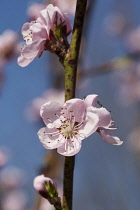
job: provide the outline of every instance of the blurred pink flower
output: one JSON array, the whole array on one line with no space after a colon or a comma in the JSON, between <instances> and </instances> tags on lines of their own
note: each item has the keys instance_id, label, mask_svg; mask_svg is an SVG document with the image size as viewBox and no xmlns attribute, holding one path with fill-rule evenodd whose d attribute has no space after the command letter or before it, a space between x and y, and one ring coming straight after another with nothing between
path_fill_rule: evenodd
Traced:
<instances>
[{"instance_id":1,"label":"blurred pink flower","mask_svg":"<svg viewBox=\"0 0 140 210\"><path fill-rule=\"evenodd\" d=\"M54 24L59 25L63 24L62 28L61 28L63 32L66 36L71 32L71 28L70 23L67 17L61 13L60 9L58 7L54 7L51 3L46 8L46 9L40 11L40 15L37 19L36 21L33 21L25 23L22 28L22 34L27 45L23 47L21 51L21 55L18 59L18 64L23 67L27 66L36 56L40 57L44 50L49 50L48 43L51 38L51 32L54 32Z\"/></svg>"},{"instance_id":2,"label":"blurred pink flower","mask_svg":"<svg viewBox=\"0 0 140 210\"><path fill-rule=\"evenodd\" d=\"M28 7L27 14L29 18L30 21L34 21L39 17L40 13L41 10L45 9L45 5L40 3L34 3L32 4Z\"/></svg>"},{"instance_id":3,"label":"blurred pink flower","mask_svg":"<svg viewBox=\"0 0 140 210\"><path fill-rule=\"evenodd\" d=\"M140 127L137 127L129 134L128 139L128 143L130 148L135 152L139 154L140 154Z\"/></svg>"},{"instance_id":4,"label":"blurred pink flower","mask_svg":"<svg viewBox=\"0 0 140 210\"><path fill-rule=\"evenodd\" d=\"M0 66L2 65L3 67L3 63L4 63L9 60L13 58L14 56L18 54L18 34L15 32L11 30L7 30L3 32L4 33L0 35Z\"/></svg>"},{"instance_id":5,"label":"blurred pink flower","mask_svg":"<svg viewBox=\"0 0 140 210\"><path fill-rule=\"evenodd\" d=\"M131 31L126 35L125 40L126 45L131 52L140 52L140 27L137 27L137 28Z\"/></svg>"},{"instance_id":6,"label":"blurred pink flower","mask_svg":"<svg viewBox=\"0 0 140 210\"><path fill-rule=\"evenodd\" d=\"M128 25L127 21L123 14L119 13L114 14L116 13L112 14L111 14L107 16L104 20L104 24L105 30L109 35L114 36L119 36L123 35L124 32L126 32Z\"/></svg>"},{"instance_id":7,"label":"blurred pink flower","mask_svg":"<svg viewBox=\"0 0 140 210\"><path fill-rule=\"evenodd\" d=\"M76 0L68 0L64 1L60 0L53 0L52 3L60 8L62 11L63 12L73 15L74 15L76 7Z\"/></svg>"},{"instance_id":8,"label":"blurred pink flower","mask_svg":"<svg viewBox=\"0 0 140 210\"><path fill-rule=\"evenodd\" d=\"M27 209L27 199L26 195L21 191L17 190L15 191L13 191L9 193L10 192L7 192L3 200L2 201L2 210L23 210Z\"/></svg>"},{"instance_id":9,"label":"blurred pink flower","mask_svg":"<svg viewBox=\"0 0 140 210\"><path fill-rule=\"evenodd\" d=\"M43 104L49 101L54 101L54 100L59 103L63 104L64 102L64 91L55 89L50 89L46 91L45 91L42 96L34 99L29 107L27 108L26 113L27 117L32 120L35 121L41 120L40 119L40 109Z\"/></svg>"},{"instance_id":10,"label":"blurred pink flower","mask_svg":"<svg viewBox=\"0 0 140 210\"><path fill-rule=\"evenodd\" d=\"M20 187L24 185L26 181L26 179L25 172L20 169L19 169L15 167L7 167L3 169L0 174L0 185L4 190L8 190L8 191L19 188Z\"/></svg>"},{"instance_id":11,"label":"blurred pink flower","mask_svg":"<svg viewBox=\"0 0 140 210\"><path fill-rule=\"evenodd\" d=\"M119 102L120 101L123 105L128 106L132 104L136 103L140 101L140 63L135 63L133 67L130 69L129 69L122 71L116 73L117 78L118 77L119 86L118 93L120 98Z\"/></svg>"},{"instance_id":12,"label":"blurred pink flower","mask_svg":"<svg viewBox=\"0 0 140 210\"><path fill-rule=\"evenodd\" d=\"M72 99L65 102L63 106L61 104L54 102L48 102L41 106L40 114L43 120L46 125L46 127L40 129L38 133L39 138L44 147L48 149L53 149L57 148L58 153L67 156L72 156L79 152L81 148L82 140L86 138L96 131L101 127L107 129L109 128L111 121L110 113L106 109L101 107L102 108L95 107L96 102L98 95L88 95L85 100L77 99ZM112 144L118 145L121 144L119 141L117 143L113 141ZM110 139L106 140L106 142L110 143Z\"/></svg>"}]
</instances>

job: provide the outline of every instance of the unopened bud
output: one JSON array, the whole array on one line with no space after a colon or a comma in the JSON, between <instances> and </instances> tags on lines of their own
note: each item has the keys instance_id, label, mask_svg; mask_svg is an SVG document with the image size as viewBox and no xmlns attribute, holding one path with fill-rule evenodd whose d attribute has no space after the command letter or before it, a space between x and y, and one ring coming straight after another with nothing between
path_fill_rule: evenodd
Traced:
<instances>
[{"instance_id":1,"label":"unopened bud","mask_svg":"<svg viewBox=\"0 0 140 210\"><path fill-rule=\"evenodd\" d=\"M50 203L56 207L61 210L61 201L59 196L58 198L58 193L57 191L55 182L51 179L47 177L43 176L45 175L39 175L41 176L37 176L34 180L34 184L33 182L34 187L39 194L43 197L47 199Z\"/></svg>"},{"instance_id":2,"label":"unopened bud","mask_svg":"<svg viewBox=\"0 0 140 210\"><path fill-rule=\"evenodd\" d=\"M46 189L46 185L50 186L48 185L52 184L50 185L55 186L55 184L53 180L49 178L44 176L45 175L39 175L41 176L37 176L34 180L34 184L33 182L34 187L39 194L45 198L48 199L49 193L50 192Z\"/></svg>"}]
</instances>

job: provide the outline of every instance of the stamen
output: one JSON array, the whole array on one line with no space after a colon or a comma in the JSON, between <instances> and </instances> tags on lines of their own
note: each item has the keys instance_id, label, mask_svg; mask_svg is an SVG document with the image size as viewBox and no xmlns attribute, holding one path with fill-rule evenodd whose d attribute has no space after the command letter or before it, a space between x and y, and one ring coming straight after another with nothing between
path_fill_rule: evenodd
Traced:
<instances>
[{"instance_id":1,"label":"stamen","mask_svg":"<svg viewBox=\"0 0 140 210\"><path fill-rule=\"evenodd\" d=\"M56 115L59 119L61 117L59 116L55 113L55 117Z\"/></svg>"},{"instance_id":2,"label":"stamen","mask_svg":"<svg viewBox=\"0 0 140 210\"><path fill-rule=\"evenodd\" d=\"M76 125L75 128L79 128L78 129L82 126L84 121L82 121L82 122Z\"/></svg>"},{"instance_id":3,"label":"stamen","mask_svg":"<svg viewBox=\"0 0 140 210\"><path fill-rule=\"evenodd\" d=\"M52 121L51 121L48 117L47 119L48 121L52 123L54 122Z\"/></svg>"}]
</instances>

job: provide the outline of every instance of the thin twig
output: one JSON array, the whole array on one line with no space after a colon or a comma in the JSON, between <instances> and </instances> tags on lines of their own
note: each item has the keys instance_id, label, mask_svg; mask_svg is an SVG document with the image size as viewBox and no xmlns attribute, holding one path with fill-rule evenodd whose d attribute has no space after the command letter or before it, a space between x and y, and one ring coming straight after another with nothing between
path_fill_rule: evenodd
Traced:
<instances>
[{"instance_id":1,"label":"thin twig","mask_svg":"<svg viewBox=\"0 0 140 210\"><path fill-rule=\"evenodd\" d=\"M131 65L132 67L134 63L139 61L140 59L140 52L138 52L136 53L128 54L128 55L120 57L114 58L113 59L102 64L98 66L88 68L84 69L79 69L80 73L80 75L84 77L84 76L88 77L94 75L94 76L96 75L100 75L106 73L107 73L118 70L123 70L130 69Z\"/></svg>"},{"instance_id":2,"label":"thin twig","mask_svg":"<svg viewBox=\"0 0 140 210\"><path fill-rule=\"evenodd\" d=\"M75 16L74 25L70 47L69 51L66 56L63 64L65 69L65 101L66 101L75 97L76 76L77 70L77 66L80 48L82 33L84 20L86 9L87 4L87 0L77 0L77 3ZM63 191L63 210L72 210L72 205L73 185L73 174L74 170L75 156L71 156L73 157L65 157L64 160L64 172Z\"/></svg>"}]
</instances>

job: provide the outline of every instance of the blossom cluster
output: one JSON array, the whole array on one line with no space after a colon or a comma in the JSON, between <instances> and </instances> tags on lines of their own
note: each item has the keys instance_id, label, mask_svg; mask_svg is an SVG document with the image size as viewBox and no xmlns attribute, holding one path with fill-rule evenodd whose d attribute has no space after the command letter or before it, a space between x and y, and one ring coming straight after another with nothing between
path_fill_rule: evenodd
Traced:
<instances>
[{"instance_id":1,"label":"blossom cluster","mask_svg":"<svg viewBox=\"0 0 140 210\"><path fill-rule=\"evenodd\" d=\"M60 10L58 7L54 6L50 3L45 9L40 11L40 14L36 21L33 21L25 23L22 28L22 34L26 43L26 45L22 48L21 52L21 56L19 56L18 60L18 64L23 67L28 65L36 56L40 57L45 49L46 50L47 50L58 55L62 54L66 52L68 48L67 37L71 31L71 28L69 20Z\"/></svg>"},{"instance_id":2,"label":"blossom cluster","mask_svg":"<svg viewBox=\"0 0 140 210\"><path fill-rule=\"evenodd\" d=\"M41 106L40 114L43 120L46 125L46 127L41 128L38 133L39 138L44 147L48 149L53 149L57 148L57 152L65 156L72 156L79 152L82 144L82 140L86 138L96 131L99 133L104 141L110 144L116 145L120 145L123 143L118 137L110 135L117 129L113 126L114 124L111 118L111 114L103 107L97 107L97 100L98 96L94 94L93 95L89 95L83 100L76 98L67 101L62 105L56 102L52 102L50 101L46 103Z\"/></svg>"}]
</instances>

